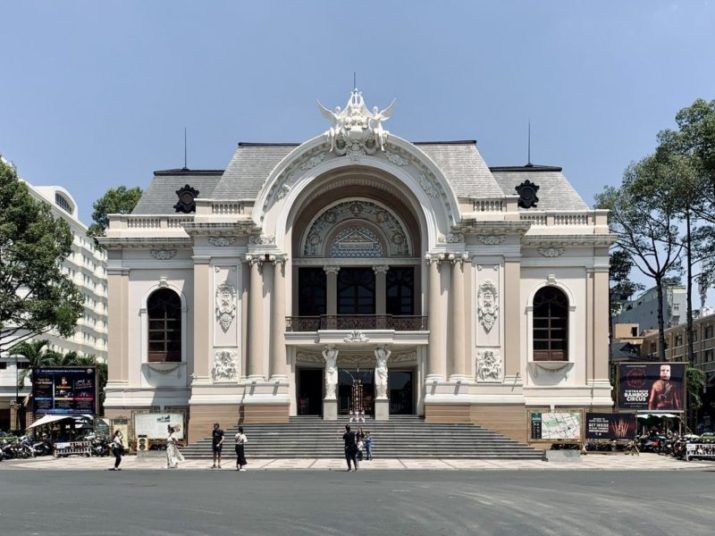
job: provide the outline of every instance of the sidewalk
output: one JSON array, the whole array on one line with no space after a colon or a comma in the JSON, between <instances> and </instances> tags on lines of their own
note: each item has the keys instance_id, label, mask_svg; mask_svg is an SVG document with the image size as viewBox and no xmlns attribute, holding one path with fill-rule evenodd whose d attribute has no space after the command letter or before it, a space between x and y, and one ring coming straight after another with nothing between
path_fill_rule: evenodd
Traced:
<instances>
[{"instance_id":1,"label":"sidewalk","mask_svg":"<svg viewBox=\"0 0 715 536\"><path fill-rule=\"evenodd\" d=\"M359 470L468 470L472 471L495 470L546 470L643 471L694 471L715 470L715 462L705 461L695 461L687 462L670 457L647 453L639 456L628 456L621 454L603 455L593 454L583 455L572 460L547 461L533 460L465 460L441 459L378 459L360 462ZM114 457L90 458L74 456L66 458L45 457L22 460L7 460L0 462L0 470L106 470L113 466ZM248 470L307 470L344 471L346 467L345 459L249 459ZM120 467L124 470L167 470L164 456L149 457L125 456ZM180 470L211 470L211 460L188 460L180 465ZM221 471L235 471L234 457L227 457L224 462Z\"/></svg>"}]
</instances>

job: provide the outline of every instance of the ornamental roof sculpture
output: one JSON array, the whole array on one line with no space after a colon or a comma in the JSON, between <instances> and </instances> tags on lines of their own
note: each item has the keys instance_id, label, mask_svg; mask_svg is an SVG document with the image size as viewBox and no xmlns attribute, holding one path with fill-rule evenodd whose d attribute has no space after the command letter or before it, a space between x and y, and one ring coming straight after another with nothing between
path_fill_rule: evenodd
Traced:
<instances>
[{"instance_id":1,"label":"ornamental roof sculpture","mask_svg":"<svg viewBox=\"0 0 715 536\"><path fill-rule=\"evenodd\" d=\"M321 113L330 123L330 128L325 132L332 151L339 155L346 155L374 154L379 150L384 151L389 132L383 128L382 123L388 120L394 110L395 99L388 106L382 110L375 106L371 112L365 104L362 94L356 87L352 92L344 110L338 106L332 111L318 102Z\"/></svg>"}]
</instances>

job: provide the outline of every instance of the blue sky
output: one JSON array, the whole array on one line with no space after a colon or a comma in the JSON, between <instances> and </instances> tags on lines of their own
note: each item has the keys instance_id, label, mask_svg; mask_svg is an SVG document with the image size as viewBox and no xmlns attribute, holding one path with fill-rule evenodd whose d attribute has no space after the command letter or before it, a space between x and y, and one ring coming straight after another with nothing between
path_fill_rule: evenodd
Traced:
<instances>
[{"instance_id":1,"label":"blue sky","mask_svg":"<svg viewBox=\"0 0 715 536\"><path fill-rule=\"evenodd\" d=\"M488 165L525 164L527 120L532 121L532 159L535 163L560 165L589 205L605 185L618 183L627 164L653 150L658 130L672 126L675 113L698 97L715 99L715 5L710 1L537 1L461 2L375 1L192 2L174 1L1 2L0 153L17 165L21 175L35 185L58 184L68 189L80 204L80 218L89 223L92 203L109 187L124 184L146 187L154 170L183 166L183 127L189 131L189 168L222 168L227 164L238 141L301 142L327 128L315 105L316 98L328 106L345 105L355 70L368 105L386 106L394 96L398 107L386 128L409 140L477 139Z\"/></svg>"}]
</instances>

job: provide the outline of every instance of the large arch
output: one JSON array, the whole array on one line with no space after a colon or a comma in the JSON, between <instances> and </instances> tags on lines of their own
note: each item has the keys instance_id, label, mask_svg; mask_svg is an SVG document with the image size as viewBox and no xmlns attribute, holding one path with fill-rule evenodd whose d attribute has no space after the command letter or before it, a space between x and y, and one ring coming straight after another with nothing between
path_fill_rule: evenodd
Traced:
<instances>
[{"instance_id":1,"label":"large arch","mask_svg":"<svg viewBox=\"0 0 715 536\"><path fill-rule=\"evenodd\" d=\"M459 220L459 207L457 197L442 172L427 154L414 145L398 137L391 135L385 150L372 155L360 155L358 159L335 155L329 151L324 135L320 135L294 149L272 170L257 197L252 215L256 224L261 227L264 235L275 237L277 249L288 251L291 244L286 242L291 223L291 216L295 217L295 207L318 178L345 169L358 169L369 170L382 176L391 182L411 204L422 224L420 232L426 239L423 250L433 249Z\"/></svg>"}]
</instances>

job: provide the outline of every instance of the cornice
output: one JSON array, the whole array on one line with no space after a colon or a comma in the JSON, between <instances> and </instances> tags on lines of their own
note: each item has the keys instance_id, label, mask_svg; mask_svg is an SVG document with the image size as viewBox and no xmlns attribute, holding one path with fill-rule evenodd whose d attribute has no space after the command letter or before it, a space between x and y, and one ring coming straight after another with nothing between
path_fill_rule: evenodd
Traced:
<instances>
[{"instance_id":1,"label":"cornice","mask_svg":"<svg viewBox=\"0 0 715 536\"><path fill-rule=\"evenodd\" d=\"M252 220L231 223L221 222L192 222L184 225L184 231L192 237L203 236L231 236L235 237L256 235L260 235L260 228L256 226Z\"/></svg>"},{"instance_id":2,"label":"cornice","mask_svg":"<svg viewBox=\"0 0 715 536\"><path fill-rule=\"evenodd\" d=\"M583 235L569 235L560 234L552 236L546 235L526 236L522 238L522 247L576 247L580 246L587 247L609 247L616 239L615 235L611 234Z\"/></svg>"},{"instance_id":3,"label":"cornice","mask_svg":"<svg viewBox=\"0 0 715 536\"><path fill-rule=\"evenodd\" d=\"M480 236L487 235L514 235L523 236L531 228L531 223L524 221L483 221L469 218L452 227L453 232L457 232L467 235L476 235Z\"/></svg>"}]
</instances>

